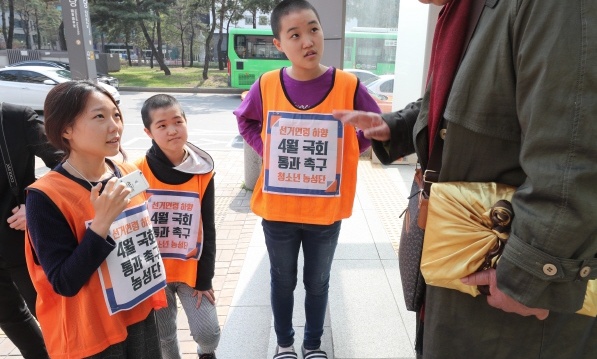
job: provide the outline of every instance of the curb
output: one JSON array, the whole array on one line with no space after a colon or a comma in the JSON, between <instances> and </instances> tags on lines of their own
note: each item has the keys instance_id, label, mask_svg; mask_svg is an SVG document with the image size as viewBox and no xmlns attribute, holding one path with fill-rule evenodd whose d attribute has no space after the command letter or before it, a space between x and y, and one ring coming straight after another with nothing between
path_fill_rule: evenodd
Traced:
<instances>
[{"instance_id":1,"label":"curb","mask_svg":"<svg viewBox=\"0 0 597 359\"><path fill-rule=\"evenodd\" d=\"M120 86L117 91L123 92L121 91L139 92L161 92L184 93L201 93L224 94L240 94L246 90L234 88L203 88L199 87L191 88L180 88L158 87L138 87Z\"/></svg>"}]
</instances>

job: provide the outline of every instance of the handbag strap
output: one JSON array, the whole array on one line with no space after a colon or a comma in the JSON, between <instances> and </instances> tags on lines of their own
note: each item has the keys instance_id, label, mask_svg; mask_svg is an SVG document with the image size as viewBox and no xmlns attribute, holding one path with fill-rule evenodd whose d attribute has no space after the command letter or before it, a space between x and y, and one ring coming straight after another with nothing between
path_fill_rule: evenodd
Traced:
<instances>
[{"instance_id":1,"label":"handbag strap","mask_svg":"<svg viewBox=\"0 0 597 359\"><path fill-rule=\"evenodd\" d=\"M4 103L0 102L0 153L2 157L10 186L11 191L17 200L17 203L20 204L20 193L16 178L8 150L4 128L3 121L3 104Z\"/></svg>"},{"instance_id":2,"label":"handbag strap","mask_svg":"<svg viewBox=\"0 0 597 359\"><path fill-rule=\"evenodd\" d=\"M424 193L428 196L430 193L431 184L438 182L441 167L444 141L441 135L443 130L441 128L444 126L440 126L440 130L436 134L433 140L434 142L430 156L425 170L423 176ZM473 1L473 8L471 13L472 21L467 31L464 50L461 55L460 61L461 63L470 44L474 31L476 28L482 12L486 5L486 1Z\"/></svg>"}]
</instances>

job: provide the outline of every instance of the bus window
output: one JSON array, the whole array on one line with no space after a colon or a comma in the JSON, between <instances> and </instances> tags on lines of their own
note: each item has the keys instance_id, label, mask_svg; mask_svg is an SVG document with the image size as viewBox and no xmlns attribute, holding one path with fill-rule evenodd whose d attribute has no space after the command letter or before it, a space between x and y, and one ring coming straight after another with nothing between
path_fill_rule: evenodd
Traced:
<instances>
[{"instance_id":1,"label":"bus window","mask_svg":"<svg viewBox=\"0 0 597 359\"><path fill-rule=\"evenodd\" d=\"M126 49L110 49L110 53L113 54L118 54L119 58L124 59L126 59Z\"/></svg>"},{"instance_id":2,"label":"bus window","mask_svg":"<svg viewBox=\"0 0 597 359\"><path fill-rule=\"evenodd\" d=\"M263 73L286 66L290 66L290 62L283 52L278 51L273 42L273 37L271 30L261 29L248 29L232 28L229 33L228 51L229 55L229 82L231 87L248 89L259 77Z\"/></svg>"},{"instance_id":3,"label":"bus window","mask_svg":"<svg viewBox=\"0 0 597 359\"><path fill-rule=\"evenodd\" d=\"M235 36L234 37L234 50L236 54L239 58L245 58L246 56L246 36L242 35L237 35Z\"/></svg>"},{"instance_id":4,"label":"bus window","mask_svg":"<svg viewBox=\"0 0 597 359\"><path fill-rule=\"evenodd\" d=\"M246 50L245 46L237 46L236 48L235 46L235 51L238 57L241 58L245 58L246 56Z\"/></svg>"},{"instance_id":5,"label":"bus window","mask_svg":"<svg viewBox=\"0 0 597 359\"><path fill-rule=\"evenodd\" d=\"M347 46L345 42L344 55L344 61L352 61L352 54L353 50L352 46L348 45Z\"/></svg>"},{"instance_id":6,"label":"bus window","mask_svg":"<svg viewBox=\"0 0 597 359\"><path fill-rule=\"evenodd\" d=\"M267 46L264 40L262 39L258 39L255 44L254 50L254 56L257 58L267 58Z\"/></svg>"},{"instance_id":7,"label":"bus window","mask_svg":"<svg viewBox=\"0 0 597 359\"><path fill-rule=\"evenodd\" d=\"M355 55L356 67L357 69L376 70L378 62L383 62L382 55L383 43L383 39L357 39L355 49L356 47L356 57Z\"/></svg>"},{"instance_id":8,"label":"bus window","mask_svg":"<svg viewBox=\"0 0 597 359\"><path fill-rule=\"evenodd\" d=\"M241 57L241 52L237 51L237 55L242 58L265 59L286 59L286 56L282 53L278 51L273 43L273 36L253 36L235 35L239 38L242 37L243 41L236 41L237 44L244 43L242 47L245 52L245 56ZM237 46L237 48L241 48L241 46Z\"/></svg>"},{"instance_id":9,"label":"bus window","mask_svg":"<svg viewBox=\"0 0 597 359\"><path fill-rule=\"evenodd\" d=\"M397 33L390 31L382 32L362 31L350 31L345 33L344 62L344 68L351 68L368 70L378 75L390 73L394 73L396 51Z\"/></svg>"}]
</instances>

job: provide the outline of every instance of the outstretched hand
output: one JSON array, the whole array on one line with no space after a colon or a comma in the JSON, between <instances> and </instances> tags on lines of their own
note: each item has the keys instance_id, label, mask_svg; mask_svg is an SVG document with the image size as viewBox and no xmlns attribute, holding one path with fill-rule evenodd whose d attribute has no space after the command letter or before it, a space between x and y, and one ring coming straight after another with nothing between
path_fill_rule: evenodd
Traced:
<instances>
[{"instance_id":1,"label":"outstretched hand","mask_svg":"<svg viewBox=\"0 0 597 359\"><path fill-rule=\"evenodd\" d=\"M372 112L341 110L333 110L332 114L337 119L341 121L342 123L351 125L362 130L364 135L366 138L381 141L386 141L390 140L390 129L386 122L381 117L379 114Z\"/></svg>"},{"instance_id":2,"label":"outstretched hand","mask_svg":"<svg viewBox=\"0 0 597 359\"><path fill-rule=\"evenodd\" d=\"M463 283L471 286L488 285L490 294L487 297L488 304L498 309L500 309L506 312L518 314L522 316L536 316L538 320L543 320L547 318L549 314L549 310L537 308L531 308L522 304L498 289L497 284L496 269L490 269L481 272L477 272L461 279Z\"/></svg>"},{"instance_id":3,"label":"outstretched hand","mask_svg":"<svg viewBox=\"0 0 597 359\"><path fill-rule=\"evenodd\" d=\"M109 228L114 221L124 210L130 201L127 197L131 190L123 183L116 184L117 178L113 176L106 184L101 194L100 191L103 183L99 183L91 189L90 200L95 211L95 216L89 228L102 237L106 238L108 234Z\"/></svg>"}]
</instances>

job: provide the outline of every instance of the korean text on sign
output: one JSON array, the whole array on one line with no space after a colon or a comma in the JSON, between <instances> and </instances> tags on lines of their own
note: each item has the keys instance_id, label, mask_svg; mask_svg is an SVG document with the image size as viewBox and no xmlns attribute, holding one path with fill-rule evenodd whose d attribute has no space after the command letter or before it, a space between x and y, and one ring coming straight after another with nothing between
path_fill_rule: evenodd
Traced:
<instances>
[{"instance_id":1,"label":"korean text on sign","mask_svg":"<svg viewBox=\"0 0 597 359\"><path fill-rule=\"evenodd\" d=\"M343 141L344 134L342 124L331 115L323 114L282 112L270 112L268 116L264 152L265 175L263 192L310 196L338 196L340 187Z\"/></svg>"},{"instance_id":2,"label":"korean text on sign","mask_svg":"<svg viewBox=\"0 0 597 359\"><path fill-rule=\"evenodd\" d=\"M116 243L116 247L98 269L109 313L114 314L122 310L127 310L132 308L167 285L166 279L162 260L154 234L146 202L138 206L127 209L114 221L110 228L110 235Z\"/></svg>"},{"instance_id":3,"label":"korean text on sign","mask_svg":"<svg viewBox=\"0 0 597 359\"><path fill-rule=\"evenodd\" d=\"M148 206L155 237L158 243L159 249L163 258L170 258L184 260L200 258L202 247L203 232L202 228L200 198L197 193L191 192L149 189L147 192L150 196L148 200Z\"/></svg>"}]
</instances>

